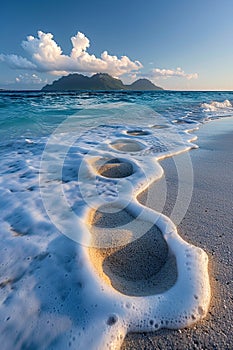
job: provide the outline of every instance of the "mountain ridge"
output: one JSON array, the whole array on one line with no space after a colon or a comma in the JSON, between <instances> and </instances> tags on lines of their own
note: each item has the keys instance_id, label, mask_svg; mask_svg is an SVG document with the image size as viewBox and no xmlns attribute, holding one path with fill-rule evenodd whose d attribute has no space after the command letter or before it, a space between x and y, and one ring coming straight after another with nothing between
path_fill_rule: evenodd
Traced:
<instances>
[{"instance_id":1,"label":"mountain ridge","mask_svg":"<svg viewBox=\"0 0 233 350\"><path fill-rule=\"evenodd\" d=\"M164 89L153 84L149 79L139 79L129 85L125 85L121 80L113 77L106 73L97 73L89 77L78 73L74 73L60 78L54 81L50 84L45 85L40 91L75 91L82 90L105 91L119 90L134 91L157 91Z\"/></svg>"}]
</instances>

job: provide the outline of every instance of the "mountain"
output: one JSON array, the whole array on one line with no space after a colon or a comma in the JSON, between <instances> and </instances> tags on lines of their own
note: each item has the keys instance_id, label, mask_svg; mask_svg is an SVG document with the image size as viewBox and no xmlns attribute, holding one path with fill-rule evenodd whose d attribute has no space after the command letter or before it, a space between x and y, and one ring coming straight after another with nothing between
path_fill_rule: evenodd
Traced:
<instances>
[{"instance_id":1,"label":"mountain","mask_svg":"<svg viewBox=\"0 0 233 350\"><path fill-rule=\"evenodd\" d=\"M81 74L69 74L68 76L64 76L50 84L47 85L42 88L42 91L58 91L91 90L98 91L105 90L103 91L120 90L143 91L148 90L146 91L157 90L163 90L163 89L153 84L150 80L146 79L140 79L136 81L130 85L124 85L122 81L113 77L106 73L97 73L90 77L85 76Z\"/></svg>"},{"instance_id":2,"label":"mountain","mask_svg":"<svg viewBox=\"0 0 233 350\"><path fill-rule=\"evenodd\" d=\"M120 90L124 89L124 85L121 80L114 78L107 74L96 74L89 78L90 85L90 89L97 90Z\"/></svg>"},{"instance_id":3,"label":"mountain","mask_svg":"<svg viewBox=\"0 0 233 350\"><path fill-rule=\"evenodd\" d=\"M127 86L129 90L140 91L142 90L143 91L160 90L164 90L162 88L155 85L149 80L144 78L145 79L139 79L134 82L130 85L125 85Z\"/></svg>"}]
</instances>

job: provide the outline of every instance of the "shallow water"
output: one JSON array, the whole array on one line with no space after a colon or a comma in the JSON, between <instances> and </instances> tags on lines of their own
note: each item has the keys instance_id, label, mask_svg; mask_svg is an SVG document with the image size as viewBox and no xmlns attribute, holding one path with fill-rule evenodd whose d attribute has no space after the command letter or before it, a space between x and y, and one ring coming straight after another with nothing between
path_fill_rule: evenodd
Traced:
<instances>
[{"instance_id":1,"label":"shallow water","mask_svg":"<svg viewBox=\"0 0 233 350\"><path fill-rule=\"evenodd\" d=\"M214 101L221 103L226 100L233 101L233 92L179 92L161 91L159 92L79 92L52 93L38 92L0 92L0 141L21 139L27 137L37 137L46 136L50 134L52 130L68 117L77 114L87 107L94 106L100 109L100 105L105 104L105 109L109 103L109 113L104 119L104 123L109 124L122 122L122 117L118 114L111 114L111 108L112 104L131 104L149 107L155 112L161 115L166 121L180 123L191 123L194 121L202 121L209 118L232 114L232 108L226 104L225 106L212 105L212 110L202 104L209 104ZM95 121L102 116L98 113L86 116L84 120L88 120L87 127L92 127ZM140 126L140 120L136 119L132 116L127 116L125 121ZM80 115L75 121L77 127L82 123L82 119ZM143 121L147 124L147 116L143 115Z\"/></svg>"}]
</instances>

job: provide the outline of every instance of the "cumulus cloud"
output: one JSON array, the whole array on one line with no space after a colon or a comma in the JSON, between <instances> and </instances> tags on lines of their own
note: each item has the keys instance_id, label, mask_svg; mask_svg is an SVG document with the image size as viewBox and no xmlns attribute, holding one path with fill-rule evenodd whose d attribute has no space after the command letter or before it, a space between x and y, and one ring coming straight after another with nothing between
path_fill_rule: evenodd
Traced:
<instances>
[{"instance_id":1,"label":"cumulus cloud","mask_svg":"<svg viewBox=\"0 0 233 350\"><path fill-rule=\"evenodd\" d=\"M143 65L138 61L132 61L126 56L119 57L110 55L106 50L102 53L100 58L90 54L87 51L90 45L90 41L83 33L79 32L71 38L72 48L70 55L64 55L61 48L55 41L52 34L38 31L38 37L28 36L26 41L22 41L22 46L28 55L29 59L16 55L0 55L0 60L6 62L11 68L20 69L28 69L40 72L48 72L54 74L66 74L70 72L81 72L90 73L103 72L108 73L114 76L118 76L135 71L138 71Z\"/></svg>"},{"instance_id":2,"label":"cumulus cloud","mask_svg":"<svg viewBox=\"0 0 233 350\"><path fill-rule=\"evenodd\" d=\"M185 78L189 80L192 79L196 79L198 78L198 74L196 73L185 73L179 66L176 70L168 69L164 69L154 68L151 75L153 78L164 77L162 78L180 77Z\"/></svg>"}]
</instances>

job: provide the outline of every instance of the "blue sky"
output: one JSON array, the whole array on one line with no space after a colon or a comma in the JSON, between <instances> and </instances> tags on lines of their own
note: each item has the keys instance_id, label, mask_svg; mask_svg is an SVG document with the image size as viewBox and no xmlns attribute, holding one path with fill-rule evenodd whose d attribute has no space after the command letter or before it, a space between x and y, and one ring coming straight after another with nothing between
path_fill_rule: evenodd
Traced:
<instances>
[{"instance_id":1,"label":"blue sky","mask_svg":"<svg viewBox=\"0 0 233 350\"><path fill-rule=\"evenodd\" d=\"M9 0L1 4L0 19L0 88L29 89L40 89L46 82L50 82L66 73L77 72L89 75L96 72L105 71L127 82L143 77L147 77L155 83L167 89L184 90L233 90L233 0L140 0L129 1L125 0L111 1L102 0L92 1L18 0Z\"/></svg>"}]
</instances>

